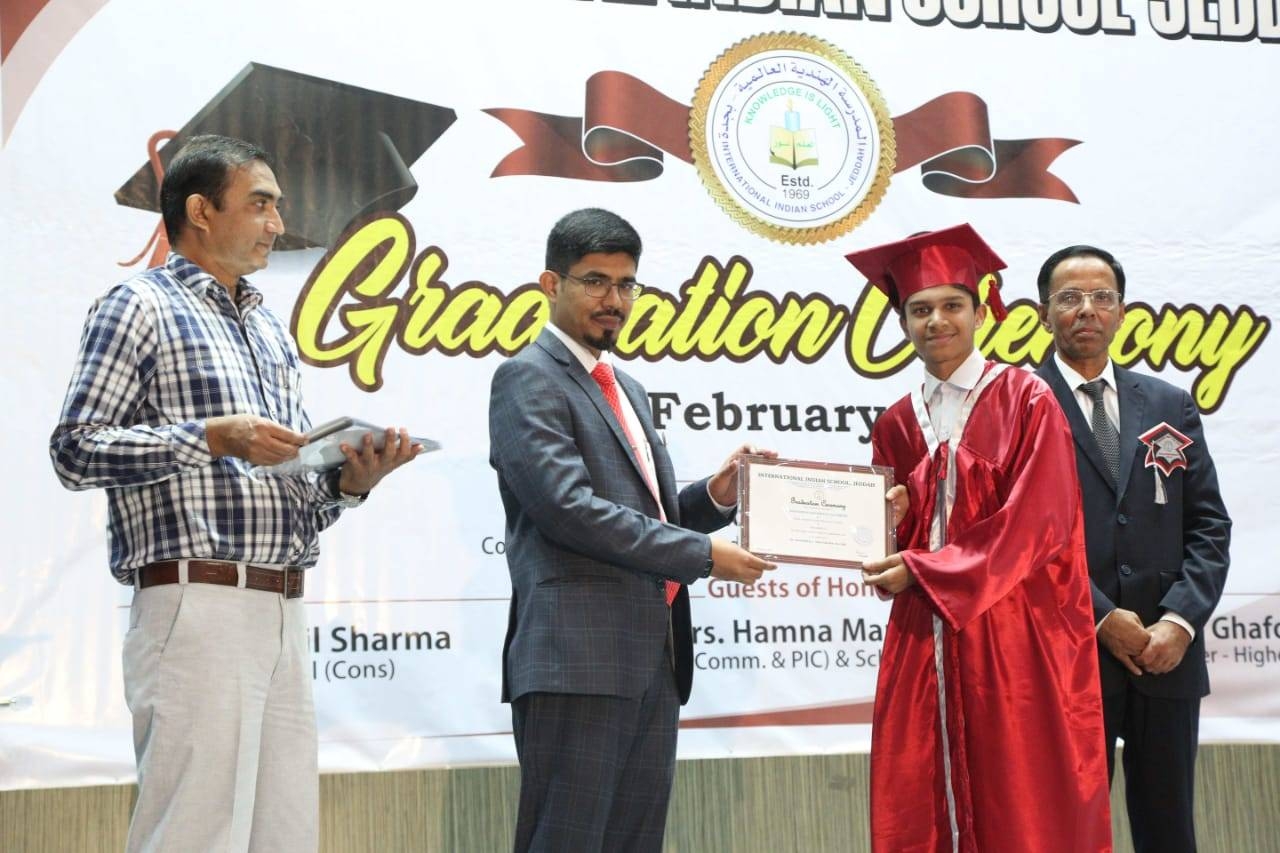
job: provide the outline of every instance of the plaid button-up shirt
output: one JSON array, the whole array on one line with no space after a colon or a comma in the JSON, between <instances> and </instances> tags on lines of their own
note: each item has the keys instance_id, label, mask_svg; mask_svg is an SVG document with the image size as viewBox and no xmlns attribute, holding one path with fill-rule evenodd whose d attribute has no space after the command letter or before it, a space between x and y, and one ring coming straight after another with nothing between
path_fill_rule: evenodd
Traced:
<instances>
[{"instance_id":1,"label":"plaid button-up shirt","mask_svg":"<svg viewBox=\"0 0 1280 853\"><path fill-rule=\"evenodd\" d=\"M121 583L132 584L134 569L157 560L199 558L311 567L318 557L318 536L341 512L333 477L249 477L250 463L234 457L213 458L206 441L205 420L219 416L253 413L301 432L311 427L302 406L298 356L284 323L263 305L261 292L241 278L234 305L226 288L185 257L172 252L164 266L145 271L111 288L91 309L84 328L79 354L50 450L56 474L68 489L106 488L109 500L110 569Z\"/></svg>"}]
</instances>

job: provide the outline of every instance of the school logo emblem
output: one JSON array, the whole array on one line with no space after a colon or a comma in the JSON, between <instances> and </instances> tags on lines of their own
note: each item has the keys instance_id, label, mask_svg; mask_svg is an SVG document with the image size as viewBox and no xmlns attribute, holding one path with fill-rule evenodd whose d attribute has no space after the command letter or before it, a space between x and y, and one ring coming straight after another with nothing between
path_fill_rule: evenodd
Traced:
<instances>
[{"instance_id":1,"label":"school logo emblem","mask_svg":"<svg viewBox=\"0 0 1280 853\"><path fill-rule=\"evenodd\" d=\"M717 57L697 86L690 115L690 141L693 159L702 181L718 204L745 228L781 242L809 244L827 241L850 231L868 217L884 195L895 168L894 125L875 83L852 58L824 40L797 33L769 33L742 40Z\"/></svg>"},{"instance_id":2,"label":"school logo emblem","mask_svg":"<svg viewBox=\"0 0 1280 853\"><path fill-rule=\"evenodd\" d=\"M1153 469L1154 485L1154 503L1162 505L1168 503L1164 480L1178 470L1188 468L1188 460L1184 450L1194 442L1166 422L1162 422L1139 436L1137 440L1148 448L1144 463L1145 467Z\"/></svg>"},{"instance_id":3,"label":"school logo emblem","mask_svg":"<svg viewBox=\"0 0 1280 853\"><path fill-rule=\"evenodd\" d=\"M1187 468L1188 461L1184 451L1193 441L1164 421L1138 437L1139 442L1147 446L1147 453L1144 461L1145 467L1157 469L1166 476L1171 475L1175 470Z\"/></svg>"}]
</instances>

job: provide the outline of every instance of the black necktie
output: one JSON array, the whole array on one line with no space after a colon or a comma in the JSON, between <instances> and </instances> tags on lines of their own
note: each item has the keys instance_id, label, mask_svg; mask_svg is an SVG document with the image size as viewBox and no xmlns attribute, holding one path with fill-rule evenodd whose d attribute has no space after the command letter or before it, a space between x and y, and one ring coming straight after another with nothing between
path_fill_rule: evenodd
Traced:
<instances>
[{"instance_id":1,"label":"black necktie","mask_svg":"<svg viewBox=\"0 0 1280 853\"><path fill-rule=\"evenodd\" d=\"M1078 386L1093 403L1090 425L1098 446L1110 472L1113 483L1118 483L1119 467L1119 435L1107 415L1104 403L1104 390L1107 384L1101 379L1096 379Z\"/></svg>"}]
</instances>

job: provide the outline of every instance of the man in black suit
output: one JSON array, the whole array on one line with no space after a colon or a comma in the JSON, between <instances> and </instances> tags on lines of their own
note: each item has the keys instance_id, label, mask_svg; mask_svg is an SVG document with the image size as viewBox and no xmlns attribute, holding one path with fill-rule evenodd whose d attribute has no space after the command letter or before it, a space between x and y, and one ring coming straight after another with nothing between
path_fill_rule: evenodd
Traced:
<instances>
[{"instance_id":1,"label":"man in black suit","mask_svg":"<svg viewBox=\"0 0 1280 853\"><path fill-rule=\"evenodd\" d=\"M1168 383L1114 366L1107 351L1124 318L1125 271L1108 251L1089 246L1071 246L1052 254L1038 274L1041 321L1054 337L1054 353L1038 370L1057 396L1073 431L1086 525L1086 543L1098 637L1109 772L1113 772L1116 737L1122 738L1128 812L1135 850L1172 853L1196 850L1193 816L1194 778L1200 699L1210 692L1202 634L1226 583L1231 522L1220 495L1215 468L1206 445L1198 409L1188 393Z\"/></svg>"},{"instance_id":2,"label":"man in black suit","mask_svg":"<svg viewBox=\"0 0 1280 853\"><path fill-rule=\"evenodd\" d=\"M518 851L660 851L674 771L679 707L688 699L692 678L692 646L687 585L708 576L750 584L773 566L729 542L705 535L730 523L737 498L737 457L753 448L741 446L714 475L678 490L671 459L653 424L644 387L612 366L609 354L641 288L635 279L642 242L630 224L609 211L588 208L563 216L550 233L540 285L551 303L551 321L533 344L499 367L492 380L489 416L491 456L506 514L506 556L514 589L503 659L503 701L510 701L522 782L514 848Z\"/></svg>"}]
</instances>

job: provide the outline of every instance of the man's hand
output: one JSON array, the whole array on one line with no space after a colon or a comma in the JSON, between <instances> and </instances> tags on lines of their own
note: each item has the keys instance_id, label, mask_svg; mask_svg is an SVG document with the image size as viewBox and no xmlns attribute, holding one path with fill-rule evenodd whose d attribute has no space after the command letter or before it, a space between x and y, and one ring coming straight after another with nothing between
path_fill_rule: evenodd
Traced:
<instances>
[{"instance_id":1,"label":"man's hand","mask_svg":"<svg viewBox=\"0 0 1280 853\"><path fill-rule=\"evenodd\" d=\"M206 439L212 455L216 457L230 456L242 459L256 465L275 465L297 457L298 448L307 443L306 436L265 418L245 414L210 418L205 423Z\"/></svg>"},{"instance_id":2,"label":"man's hand","mask_svg":"<svg viewBox=\"0 0 1280 853\"><path fill-rule=\"evenodd\" d=\"M909 498L907 489L905 485L900 484L892 487L886 494L886 500L892 505L893 511L893 525L896 527L905 516L909 508Z\"/></svg>"},{"instance_id":3,"label":"man's hand","mask_svg":"<svg viewBox=\"0 0 1280 853\"><path fill-rule=\"evenodd\" d=\"M399 467L413 460L422 450L422 446L412 442L406 429L387 428L382 451L375 450L372 433L364 435L361 452L344 443L339 447L347 459L341 470L338 485L341 492L352 495L364 495L371 491L384 477Z\"/></svg>"},{"instance_id":4,"label":"man's hand","mask_svg":"<svg viewBox=\"0 0 1280 853\"><path fill-rule=\"evenodd\" d=\"M900 553L895 553L882 560L863 563L863 579L865 583L893 595L900 593L915 584L914 576L910 572Z\"/></svg>"},{"instance_id":5,"label":"man's hand","mask_svg":"<svg viewBox=\"0 0 1280 853\"><path fill-rule=\"evenodd\" d=\"M1135 612L1117 607L1104 618L1098 631L1098 638L1102 645L1133 674L1141 676L1142 672L1135 660L1148 646L1152 636Z\"/></svg>"},{"instance_id":6,"label":"man's hand","mask_svg":"<svg viewBox=\"0 0 1280 853\"><path fill-rule=\"evenodd\" d=\"M716 503L726 507L736 506L738 500L738 459L750 455L773 459L778 457L777 451L758 448L751 444L743 444L734 450L718 471L712 476L708 484L709 494Z\"/></svg>"},{"instance_id":7,"label":"man's hand","mask_svg":"<svg viewBox=\"0 0 1280 853\"><path fill-rule=\"evenodd\" d=\"M1175 623L1163 619L1149 626L1150 640L1145 650L1135 658L1136 664L1152 674L1164 674L1178 666L1191 642L1191 638L1187 631Z\"/></svg>"},{"instance_id":8,"label":"man's hand","mask_svg":"<svg viewBox=\"0 0 1280 853\"><path fill-rule=\"evenodd\" d=\"M750 584L760 579L764 571L775 570L776 565L763 560L729 541L711 538L711 555L713 562L711 576L721 580L734 581L744 584Z\"/></svg>"}]
</instances>

